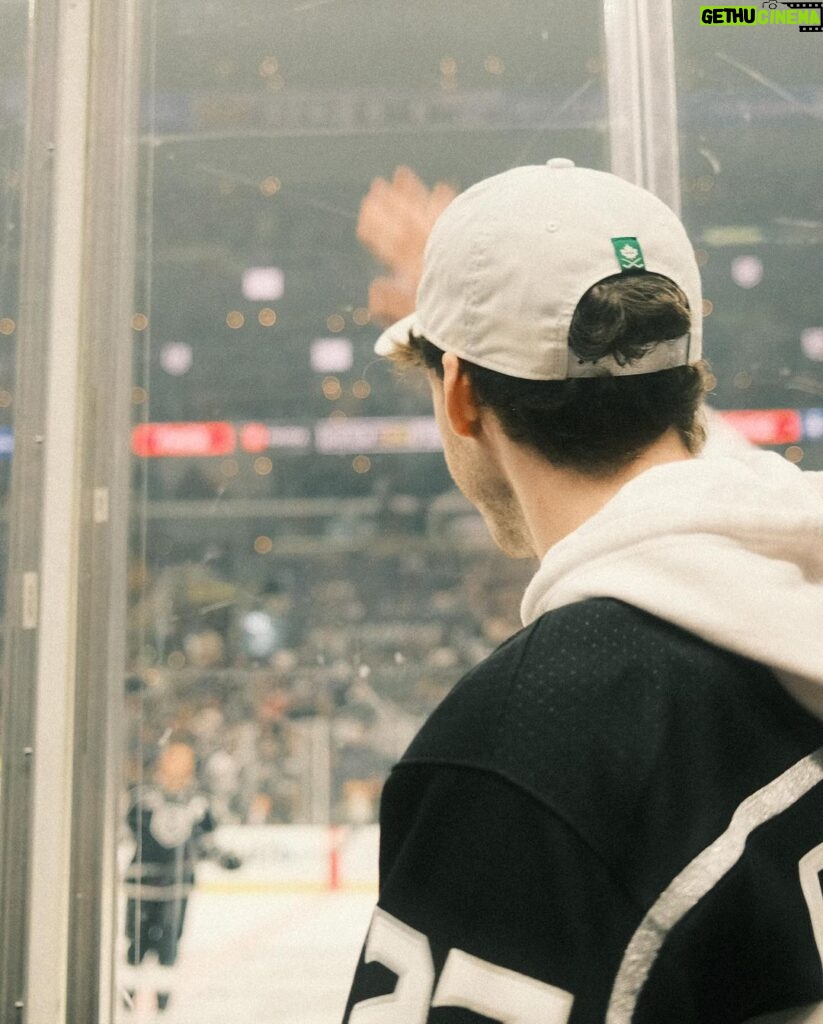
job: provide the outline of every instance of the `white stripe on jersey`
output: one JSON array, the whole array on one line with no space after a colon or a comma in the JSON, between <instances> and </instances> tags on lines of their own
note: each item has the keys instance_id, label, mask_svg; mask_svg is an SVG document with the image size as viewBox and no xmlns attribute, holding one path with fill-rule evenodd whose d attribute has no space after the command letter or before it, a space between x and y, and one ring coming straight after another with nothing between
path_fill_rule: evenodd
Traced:
<instances>
[{"instance_id":1,"label":"white stripe on jersey","mask_svg":"<svg viewBox=\"0 0 823 1024\"><path fill-rule=\"evenodd\" d=\"M641 992L656 959L669 933L682 919L734 866L742 856L748 837L756 828L785 811L823 780L823 747L800 761L764 787L747 797L734 813L727 829L680 872L658 898L644 918L627 946L612 992L606 1016L606 1024L630 1024Z\"/></svg>"}]
</instances>

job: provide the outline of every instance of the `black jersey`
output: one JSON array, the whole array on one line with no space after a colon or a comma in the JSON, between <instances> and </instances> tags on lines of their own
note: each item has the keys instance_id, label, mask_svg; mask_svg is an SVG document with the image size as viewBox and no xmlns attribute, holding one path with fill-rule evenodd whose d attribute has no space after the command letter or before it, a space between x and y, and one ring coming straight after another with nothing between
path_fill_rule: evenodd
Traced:
<instances>
[{"instance_id":1,"label":"black jersey","mask_svg":"<svg viewBox=\"0 0 823 1024\"><path fill-rule=\"evenodd\" d=\"M348 1024L468 1024L488 1020L521 1024L726 1024L823 1001L823 784L823 726L789 697L770 671L618 601L596 598L551 611L512 638L462 680L432 715L386 783L381 814L380 895L344 1017Z\"/></svg>"}]
</instances>

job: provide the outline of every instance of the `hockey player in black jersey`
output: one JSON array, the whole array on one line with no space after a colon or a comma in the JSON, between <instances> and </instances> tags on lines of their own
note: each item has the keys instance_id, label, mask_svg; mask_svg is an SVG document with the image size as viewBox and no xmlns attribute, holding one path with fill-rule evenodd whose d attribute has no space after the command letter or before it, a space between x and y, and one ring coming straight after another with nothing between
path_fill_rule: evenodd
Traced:
<instances>
[{"instance_id":1,"label":"hockey player in black jersey","mask_svg":"<svg viewBox=\"0 0 823 1024\"><path fill-rule=\"evenodd\" d=\"M691 245L677 217L658 198L618 178L554 158L545 166L521 167L479 183L446 206L429 238L414 311L379 338L377 352L426 369L449 469L504 551L540 559L521 606L524 628L461 680L425 725L386 783L381 810L380 894L344 1015L347 1024L716 1024L823 1020L823 475L801 472L777 455L744 449L729 454L715 436L706 446L700 280ZM385 184L365 201L385 200Z\"/></svg>"},{"instance_id":2,"label":"hockey player in black jersey","mask_svg":"<svg viewBox=\"0 0 823 1024\"><path fill-rule=\"evenodd\" d=\"M161 748L155 764L153 783L134 789L127 815L127 824L134 839L134 851L123 881L127 899L126 910L127 962L134 967L141 965L149 954L154 954L159 965L154 971L163 979L170 978L169 969L176 963L185 920L188 900L194 887L196 861L209 856L230 870L240 867L240 860L235 855L218 849L212 834L216 827L207 799L197 787L195 753L192 745L183 736L172 736ZM157 1009L162 1012L169 1006L171 980L160 980L156 992ZM133 988L127 992L126 1002L130 1005L135 997Z\"/></svg>"}]
</instances>

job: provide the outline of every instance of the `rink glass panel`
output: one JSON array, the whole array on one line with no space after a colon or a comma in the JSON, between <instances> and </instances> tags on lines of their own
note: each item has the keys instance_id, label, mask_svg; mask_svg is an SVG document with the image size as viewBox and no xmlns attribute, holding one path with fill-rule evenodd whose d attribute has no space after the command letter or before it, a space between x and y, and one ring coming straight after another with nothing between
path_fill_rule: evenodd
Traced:
<instances>
[{"instance_id":1,"label":"rink glass panel","mask_svg":"<svg viewBox=\"0 0 823 1024\"><path fill-rule=\"evenodd\" d=\"M702 25L698 4L675 3L676 64L679 108L683 216L701 261L707 310L705 348L718 381L715 404L722 409L767 411L759 421L749 420L763 442L808 469L823 469L823 293L820 268L823 261L823 196L820 189L820 159L823 146L823 32L801 32L798 24ZM791 3L757 4L759 11L789 14Z\"/></svg>"},{"instance_id":2,"label":"rink glass panel","mask_svg":"<svg viewBox=\"0 0 823 1024\"><path fill-rule=\"evenodd\" d=\"M16 380L16 347L20 323L21 207L26 131L27 47L28 39L27 4L18 0L8 0L0 5L5 57L0 68L0 138L3 144L0 159L0 667L0 883L0 929L5 943L0 950L0 1005L5 1005L18 990L27 964L17 941L25 920L24 888L28 853L26 828L20 827L19 814L28 805L27 773L12 759L27 740L32 696L22 691L30 679L21 671L21 682L14 686L10 652L9 589L11 481Z\"/></svg>"},{"instance_id":3,"label":"rink glass panel","mask_svg":"<svg viewBox=\"0 0 823 1024\"><path fill-rule=\"evenodd\" d=\"M398 378L372 351L379 328L367 319L368 284L381 270L354 238L358 207L373 178L408 164L429 187L442 180L459 189L515 165L566 155L582 165L606 168L608 156L601 11L599 3L402 2L379 0L226 3L176 0L144 5L140 182L133 340L133 497L131 523L122 868L140 857L125 819L136 788L155 785L156 763L170 743L183 739L196 750L196 786L212 802L219 850L244 847L242 829L336 825L345 837L376 820L381 783L420 723L466 669L517 628L519 601L531 564L506 561L492 549L478 516L454 491L443 464L424 382ZM215 859L196 870L202 881L243 892L242 878L254 877L254 851L240 873L223 872ZM116 955L125 960L124 922Z\"/></svg>"},{"instance_id":4,"label":"rink glass panel","mask_svg":"<svg viewBox=\"0 0 823 1024\"><path fill-rule=\"evenodd\" d=\"M5 42L4 59L0 73L0 136L2 140L2 156L0 160L0 623L0 644L5 652L6 626L5 613L9 532L8 514L13 442L15 366L15 349L19 318L20 222L20 204L25 138L27 3L7 0L0 7L0 14ZM7 694L6 668L0 693ZM5 712L0 698L0 717Z\"/></svg>"}]
</instances>

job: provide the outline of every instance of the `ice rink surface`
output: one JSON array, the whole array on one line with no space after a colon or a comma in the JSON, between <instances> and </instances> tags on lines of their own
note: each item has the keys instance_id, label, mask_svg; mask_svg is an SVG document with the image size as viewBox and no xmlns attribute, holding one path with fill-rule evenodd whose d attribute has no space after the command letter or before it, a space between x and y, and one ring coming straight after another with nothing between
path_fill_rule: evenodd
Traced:
<instances>
[{"instance_id":1,"label":"ice rink surface","mask_svg":"<svg viewBox=\"0 0 823 1024\"><path fill-rule=\"evenodd\" d=\"M157 968L147 964L137 970L123 966L118 972L118 987L138 986L133 1009L119 1009L118 1024L229 1024L339 1024L354 969L376 899L376 888L364 887L355 891L229 892L195 891L190 900L183 942L177 964L161 984L171 983L172 998L165 1012L156 1014L152 990L157 981Z\"/></svg>"}]
</instances>

